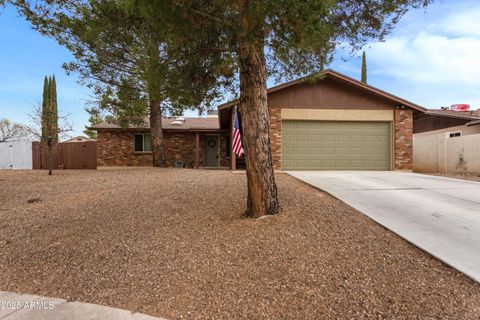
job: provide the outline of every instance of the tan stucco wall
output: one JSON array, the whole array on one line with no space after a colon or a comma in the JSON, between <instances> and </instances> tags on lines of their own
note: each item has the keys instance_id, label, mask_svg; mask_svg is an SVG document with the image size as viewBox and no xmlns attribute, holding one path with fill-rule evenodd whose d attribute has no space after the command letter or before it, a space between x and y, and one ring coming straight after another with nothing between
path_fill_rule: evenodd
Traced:
<instances>
[{"instance_id":1,"label":"tan stucco wall","mask_svg":"<svg viewBox=\"0 0 480 320\"><path fill-rule=\"evenodd\" d=\"M284 120L312 120L335 121L394 121L394 110L358 110L336 109L303 109L281 108L281 118Z\"/></svg>"},{"instance_id":2,"label":"tan stucco wall","mask_svg":"<svg viewBox=\"0 0 480 320\"><path fill-rule=\"evenodd\" d=\"M448 134L450 131L434 134L415 134L413 140L413 170L417 172L444 173L480 173L480 134L472 134L459 137L450 138Z\"/></svg>"}]
</instances>

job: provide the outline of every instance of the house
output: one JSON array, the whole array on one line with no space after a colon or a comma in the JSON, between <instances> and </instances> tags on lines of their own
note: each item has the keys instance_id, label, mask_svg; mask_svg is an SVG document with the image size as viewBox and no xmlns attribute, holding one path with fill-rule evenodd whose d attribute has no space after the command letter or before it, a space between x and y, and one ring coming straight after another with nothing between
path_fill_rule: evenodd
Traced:
<instances>
[{"instance_id":1,"label":"house","mask_svg":"<svg viewBox=\"0 0 480 320\"><path fill-rule=\"evenodd\" d=\"M480 173L480 110L466 111L440 110L428 110L427 112L418 115L414 120L414 136L413 140L414 152L413 168L415 172L442 173L444 174L455 173Z\"/></svg>"},{"instance_id":2,"label":"house","mask_svg":"<svg viewBox=\"0 0 480 320\"><path fill-rule=\"evenodd\" d=\"M314 77L307 77L292 81L268 89L268 103L270 119L270 137L274 168L278 170L412 170L412 153L413 119L414 115L425 113L425 108L332 70L327 70ZM232 156L230 135L231 135L234 109L240 101L236 100L218 106L218 117L169 119L162 119L165 138L165 148L168 166L174 166L178 160L186 167L202 168L219 168L238 169L242 164L242 160ZM143 126L123 128L115 124L103 123L92 126L91 129L97 131L97 154L99 166L131 165L132 166L151 165L152 161L148 121Z\"/></svg>"},{"instance_id":3,"label":"house","mask_svg":"<svg viewBox=\"0 0 480 320\"><path fill-rule=\"evenodd\" d=\"M63 141L65 143L69 143L82 142L91 141L95 141L95 139L93 139L83 136L77 136L70 139Z\"/></svg>"},{"instance_id":4,"label":"house","mask_svg":"<svg viewBox=\"0 0 480 320\"><path fill-rule=\"evenodd\" d=\"M480 110L462 111L430 109L424 113L417 115L414 119L414 130L413 128L414 135L420 134L424 135L451 132L453 137L456 136L474 134L480 133L480 126L475 125L480 122Z\"/></svg>"}]
</instances>

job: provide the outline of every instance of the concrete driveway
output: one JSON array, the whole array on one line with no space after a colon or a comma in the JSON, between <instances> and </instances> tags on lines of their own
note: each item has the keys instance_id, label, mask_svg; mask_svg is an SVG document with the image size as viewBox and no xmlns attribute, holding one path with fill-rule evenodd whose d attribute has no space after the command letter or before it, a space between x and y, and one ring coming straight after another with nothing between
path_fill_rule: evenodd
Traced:
<instances>
[{"instance_id":1,"label":"concrete driveway","mask_svg":"<svg viewBox=\"0 0 480 320\"><path fill-rule=\"evenodd\" d=\"M480 282L480 183L448 178L401 172L330 171L296 171L287 173L293 176L329 193L348 204L427 252L479 282Z\"/></svg>"}]
</instances>

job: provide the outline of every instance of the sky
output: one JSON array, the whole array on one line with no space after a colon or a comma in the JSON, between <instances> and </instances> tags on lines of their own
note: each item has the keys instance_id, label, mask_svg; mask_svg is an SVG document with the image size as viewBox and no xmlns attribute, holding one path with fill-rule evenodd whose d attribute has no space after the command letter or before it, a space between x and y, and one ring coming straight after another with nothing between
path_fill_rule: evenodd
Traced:
<instances>
[{"instance_id":1,"label":"sky","mask_svg":"<svg viewBox=\"0 0 480 320\"><path fill-rule=\"evenodd\" d=\"M371 42L366 47L369 84L428 108L437 108L457 103L470 103L473 109L480 109L480 0L438 0L428 8L409 11L397 25L393 32L385 38L384 42ZM35 106L40 104L44 75L56 74L59 109L62 114L71 113L70 120L75 128L71 135L80 135L88 121L88 114L84 110L85 103L92 98L89 90L79 85L75 75L67 76L61 65L73 59L70 53L51 39L43 36L31 29L29 24L16 14L14 8L8 6L0 11L0 118L5 118L22 123L29 123L29 114ZM328 67L355 78L360 78L361 58L359 53L352 56L347 50L338 50L333 63ZM275 84L270 80L269 85Z\"/></svg>"}]
</instances>

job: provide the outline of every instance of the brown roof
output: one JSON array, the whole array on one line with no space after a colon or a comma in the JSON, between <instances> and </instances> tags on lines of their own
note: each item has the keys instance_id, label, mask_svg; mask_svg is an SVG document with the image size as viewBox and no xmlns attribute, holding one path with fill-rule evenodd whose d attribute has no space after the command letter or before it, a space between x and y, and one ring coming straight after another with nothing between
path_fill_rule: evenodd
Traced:
<instances>
[{"instance_id":1,"label":"brown roof","mask_svg":"<svg viewBox=\"0 0 480 320\"><path fill-rule=\"evenodd\" d=\"M456 118L463 119L480 120L480 110L460 111L449 110L439 109L430 109L425 113L429 115Z\"/></svg>"},{"instance_id":2,"label":"brown roof","mask_svg":"<svg viewBox=\"0 0 480 320\"><path fill-rule=\"evenodd\" d=\"M424 113L427 109L404 99L367 84L333 70L329 69L316 74L304 77L288 82L272 87L267 90L267 93L272 93L307 81L315 77L321 78L324 77L328 77L336 79L347 83L355 86L363 90L383 97L396 102L410 108L417 110ZM232 107L238 104L239 100L238 99L223 104L218 107L219 111L221 109Z\"/></svg>"},{"instance_id":3,"label":"brown roof","mask_svg":"<svg viewBox=\"0 0 480 320\"><path fill-rule=\"evenodd\" d=\"M186 120L180 124L171 124L176 118L162 118L162 126L164 130L200 130L198 131L207 130L216 130L220 129L219 125L219 121L217 117L208 118L204 118L182 117ZM95 130L100 129L122 129L120 125L113 123L104 122L91 126L89 129ZM149 129L149 120L150 119L146 118L144 124L139 126L129 126L123 129L133 129L142 128Z\"/></svg>"},{"instance_id":4,"label":"brown roof","mask_svg":"<svg viewBox=\"0 0 480 320\"><path fill-rule=\"evenodd\" d=\"M466 124L467 126L480 125L480 120L476 120L474 121L469 122Z\"/></svg>"}]
</instances>

